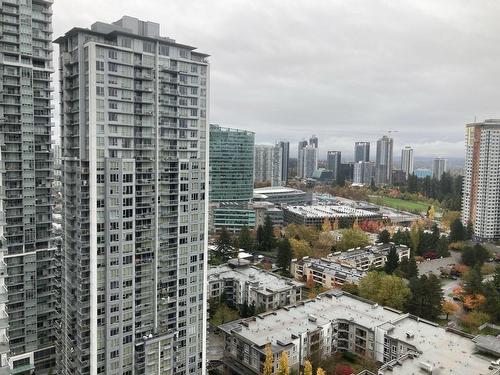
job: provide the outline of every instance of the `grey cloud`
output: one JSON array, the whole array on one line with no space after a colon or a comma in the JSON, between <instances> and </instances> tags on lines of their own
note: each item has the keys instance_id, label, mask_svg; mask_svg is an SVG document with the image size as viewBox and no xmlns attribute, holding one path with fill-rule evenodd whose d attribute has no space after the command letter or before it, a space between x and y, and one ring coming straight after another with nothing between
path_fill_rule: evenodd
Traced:
<instances>
[{"instance_id":1,"label":"grey cloud","mask_svg":"<svg viewBox=\"0 0 500 375\"><path fill-rule=\"evenodd\" d=\"M126 14L160 23L164 34L211 54L211 121L256 131L257 141L267 143L283 138L295 142L313 133L319 136L322 151L339 149L350 155L355 140L375 140L388 130L396 129L396 150L407 143L414 146L416 155L435 156L463 156L464 124L473 120L499 116L496 79L500 72L499 57L500 25L497 21L500 3L492 1L412 0L391 1L377 0L297 0L293 1L275 0L234 1L224 0L187 0L153 1L111 0L102 1L60 0L54 3L54 30L56 37L75 25L87 27L96 20L110 22Z\"/></svg>"}]
</instances>

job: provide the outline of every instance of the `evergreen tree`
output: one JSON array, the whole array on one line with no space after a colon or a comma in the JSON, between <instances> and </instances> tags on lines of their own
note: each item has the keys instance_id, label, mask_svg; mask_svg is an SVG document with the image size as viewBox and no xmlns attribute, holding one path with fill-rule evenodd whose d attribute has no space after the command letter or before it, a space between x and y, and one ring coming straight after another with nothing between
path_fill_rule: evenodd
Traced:
<instances>
[{"instance_id":1,"label":"evergreen tree","mask_svg":"<svg viewBox=\"0 0 500 375\"><path fill-rule=\"evenodd\" d=\"M263 235L263 229L262 225L259 225L256 232L256 248L259 248L257 249L262 250L263 242L264 233Z\"/></svg>"},{"instance_id":2,"label":"evergreen tree","mask_svg":"<svg viewBox=\"0 0 500 375\"><path fill-rule=\"evenodd\" d=\"M226 227L222 227L216 242L216 247L217 255L220 259L225 260L228 256L232 249L232 240L231 235L227 229Z\"/></svg>"},{"instance_id":3,"label":"evergreen tree","mask_svg":"<svg viewBox=\"0 0 500 375\"><path fill-rule=\"evenodd\" d=\"M396 275L404 278L408 279L408 275L407 277L409 263L408 258L404 257L400 262L397 270L396 271Z\"/></svg>"},{"instance_id":4,"label":"evergreen tree","mask_svg":"<svg viewBox=\"0 0 500 375\"><path fill-rule=\"evenodd\" d=\"M292 249L289 240L286 238L282 238L278 243L277 263L278 267L284 270L289 270L292 257Z\"/></svg>"},{"instance_id":5,"label":"evergreen tree","mask_svg":"<svg viewBox=\"0 0 500 375\"><path fill-rule=\"evenodd\" d=\"M372 176L370 184L370 189L373 191L377 191L377 189L374 178Z\"/></svg>"},{"instance_id":6,"label":"evergreen tree","mask_svg":"<svg viewBox=\"0 0 500 375\"><path fill-rule=\"evenodd\" d=\"M450 227L450 234L449 236L450 242L454 242L463 241L465 240L465 229L460 219L456 218L451 224Z\"/></svg>"},{"instance_id":7,"label":"evergreen tree","mask_svg":"<svg viewBox=\"0 0 500 375\"><path fill-rule=\"evenodd\" d=\"M483 290L483 276L481 270L481 264L476 264L469 272L466 279L465 292L468 294L481 294Z\"/></svg>"},{"instance_id":8,"label":"evergreen tree","mask_svg":"<svg viewBox=\"0 0 500 375\"><path fill-rule=\"evenodd\" d=\"M418 277L418 272L419 274L418 268L415 257L411 256L408 262L407 277L407 279L412 279L410 278Z\"/></svg>"},{"instance_id":9,"label":"evergreen tree","mask_svg":"<svg viewBox=\"0 0 500 375\"><path fill-rule=\"evenodd\" d=\"M461 258L462 263L470 267L474 267L476 265L482 266L485 261L489 259L490 255L489 251L484 247L479 244L477 244L472 247L467 246L463 248Z\"/></svg>"},{"instance_id":10,"label":"evergreen tree","mask_svg":"<svg viewBox=\"0 0 500 375\"><path fill-rule=\"evenodd\" d=\"M261 250L265 251L269 251L273 249L275 244L275 239L273 227L271 219L269 215L266 215L264 222L264 225L262 231L262 237Z\"/></svg>"},{"instance_id":11,"label":"evergreen tree","mask_svg":"<svg viewBox=\"0 0 500 375\"><path fill-rule=\"evenodd\" d=\"M392 274L397 268L399 263L399 259L396 248L395 246L391 246L389 253L388 253L386 261L384 267L384 271L388 274Z\"/></svg>"},{"instance_id":12,"label":"evergreen tree","mask_svg":"<svg viewBox=\"0 0 500 375\"><path fill-rule=\"evenodd\" d=\"M466 240L471 240L474 234L474 230L472 221L469 220L467 223L466 232Z\"/></svg>"},{"instance_id":13,"label":"evergreen tree","mask_svg":"<svg viewBox=\"0 0 500 375\"><path fill-rule=\"evenodd\" d=\"M439 241L440 239L440 231L438 226L435 222L432 227L431 243L431 247L434 249L436 249Z\"/></svg>"},{"instance_id":14,"label":"evergreen tree","mask_svg":"<svg viewBox=\"0 0 500 375\"><path fill-rule=\"evenodd\" d=\"M442 291L440 281L435 275L431 274L430 276L424 275L419 278L415 277L410 279L409 286L411 293L411 297L408 301L407 306L407 311L413 314L421 317L425 319L434 320L438 318L442 311L443 292Z\"/></svg>"},{"instance_id":15,"label":"evergreen tree","mask_svg":"<svg viewBox=\"0 0 500 375\"><path fill-rule=\"evenodd\" d=\"M385 229L381 231L378 236L378 242L380 242L386 244L390 242L391 238L390 233Z\"/></svg>"},{"instance_id":16,"label":"evergreen tree","mask_svg":"<svg viewBox=\"0 0 500 375\"><path fill-rule=\"evenodd\" d=\"M240 248L247 251L252 251L254 247L254 240L247 226L243 226L240 231L238 238L238 244L239 248Z\"/></svg>"}]
</instances>

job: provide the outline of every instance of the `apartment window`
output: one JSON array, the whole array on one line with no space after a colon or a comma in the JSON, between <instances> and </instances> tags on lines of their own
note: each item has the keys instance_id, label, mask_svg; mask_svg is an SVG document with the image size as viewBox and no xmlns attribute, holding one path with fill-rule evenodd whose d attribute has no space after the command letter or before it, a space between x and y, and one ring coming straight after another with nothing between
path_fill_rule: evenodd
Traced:
<instances>
[{"instance_id":1,"label":"apartment window","mask_svg":"<svg viewBox=\"0 0 500 375\"><path fill-rule=\"evenodd\" d=\"M108 70L112 72L117 72L118 70L118 65L115 63L109 62L108 65Z\"/></svg>"},{"instance_id":2,"label":"apartment window","mask_svg":"<svg viewBox=\"0 0 500 375\"><path fill-rule=\"evenodd\" d=\"M164 56L168 56L169 54L169 47L165 45L161 45L160 43L159 48L159 54Z\"/></svg>"},{"instance_id":3,"label":"apartment window","mask_svg":"<svg viewBox=\"0 0 500 375\"><path fill-rule=\"evenodd\" d=\"M152 42L148 42L144 41L143 44L143 51L149 53L154 53L154 44Z\"/></svg>"},{"instance_id":4,"label":"apartment window","mask_svg":"<svg viewBox=\"0 0 500 375\"><path fill-rule=\"evenodd\" d=\"M109 121L118 121L118 115L117 113L109 112L108 113L108 117Z\"/></svg>"},{"instance_id":5,"label":"apartment window","mask_svg":"<svg viewBox=\"0 0 500 375\"><path fill-rule=\"evenodd\" d=\"M98 86L96 86L96 95L99 96L104 96L104 87Z\"/></svg>"},{"instance_id":6,"label":"apartment window","mask_svg":"<svg viewBox=\"0 0 500 375\"><path fill-rule=\"evenodd\" d=\"M108 56L111 60L112 59L116 60L118 55L117 51L115 50L110 50L112 49L108 50Z\"/></svg>"},{"instance_id":7,"label":"apartment window","mask_svg":"<svg viewBox=\"0 0 500 375\"><path fill-rule=\"evenodd\" d=\"M110 87L109 86L108 91L109 96L116 97L117 97L118 93L118 90L115 88Z\"/></svg>"},{"instance_id":8,"label":"apartment window","mask_svg":"<svg viewBox=\"0 0 500 375\"><path fill-rule=\"evenodd\" d=\"M102 61L96 61L96 70L100 71L104 71L104 62Z\"/></svg>"}]
</instances>

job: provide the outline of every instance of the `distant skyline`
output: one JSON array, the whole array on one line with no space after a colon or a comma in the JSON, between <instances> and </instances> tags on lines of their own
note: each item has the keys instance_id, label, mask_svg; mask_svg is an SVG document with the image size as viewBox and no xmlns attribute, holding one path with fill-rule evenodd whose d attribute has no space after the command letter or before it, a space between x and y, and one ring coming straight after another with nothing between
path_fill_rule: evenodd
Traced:
<instances>
[{"instance_id":1,"label":"distant skyline","mask_svg":"<svg viewBox=\"0 0 500 375\"><path fill-rule=\"evenodd\" d=\"M463 157L465 124L478 120L500 117L496 80L500 72L498 43L500 38L500 24L496 21L500 10L500 2L484 1L421 0L417 1L355 0L347 2L339 0L316 2L301 0L286 3L276 0L209 1L195 0L146 1L112 0L101 2L86 0L59 0L54 3L54 38L74 27L88 27L95 21L113 22L125 14L160 23L164 34L211 52L211 122L256 132L256 143L271 143L283 139L289 140L292 145L314 133L320 138L320 157L328 150L341 150L348 157L355 141L375 141L389 130L396 130L394 150L410 144L415 150L415 154L443 157Z\"/></svg>"}]
</instances>

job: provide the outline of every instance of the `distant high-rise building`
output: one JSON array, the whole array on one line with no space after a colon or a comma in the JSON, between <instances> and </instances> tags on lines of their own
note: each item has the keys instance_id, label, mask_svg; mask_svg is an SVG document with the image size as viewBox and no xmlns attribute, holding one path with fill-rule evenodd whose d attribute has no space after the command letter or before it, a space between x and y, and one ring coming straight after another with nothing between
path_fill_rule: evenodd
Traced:
<instances>
[{"instance_id":1,"label":"distant high-rise building","mask_svg":"<svg viewBox=\"0 0 500 375\"><path fill-rule=\"evenodd\" d=\"M370 161L370 142L355 142L355 146L354 157L356 163L360 161L362 161L366 162Z\"/></svg>"},{"instance_id":2,"label":"distant high-rise building","mask_svg":"<svg viewBox=\"0 0 500 375\"><path fill-rule=\"evenodd\" d=\"M393 163L393 139L386 136L384 136L377 141L376 167L375 182L382 185L391 184Z\"/></svg>"},{"instance_id":3,"label":"distant high-rise building","mask_svg":"<svg viewBox=\"0 0 500 375\"><path fill-rule=\"evenodd\" d=\"M340 169L341 161L341 151L328 151L327 154L327 169L333 172L333 180L337 180Z\"/></svg>"},{"instance_id":4,"label":"distant high-rise building","mask_svg":"<svg viewBox=\"0 0 500 375\"><path fill-rule=\"evenodd\" d=\"M318 148L310 146L306 146L303 150L303 167L302 178L310 178L318 167Z\"/></svg>"},{"instance_id":5,"label":"distant high-rise building","mask_svg":"<svg viewBox=\"0 0 500 375\"><path fill-rule=\"evenodd\" d=\"M466 149L465 172L463 189L462 212L462 221L466 224L470 221L473 226L475 238L482 240L500 240L500 181L499 177L500 165L500 120L487 120L483 122L468 124L466 128Z\"/></svg>"},{"instance_id":6,"label":"distant high-rise building","mask_svg":"<svg viewBox=\"0 0 500 375\"><path fill-rule=\"evenodd\" d=\"M367 185L371 184L373 178L374 168L374 162L358 161L360 162L354 163L353 174L353 180L352 178L353 183Z\"/></svg>"},{"instance_id":7,"label":"distant high-rise building","mask_svg":"<svg viewBox=\"0 0 500 375\"><path fill-rule=\"evenodd\" d=\"M342 163L340 167L340 172L337 179L337 183L341 185L342 185L347 181L353 181L354 173L354 165L357 163L349 162L347 163Z\"/></svg>"},{"instance_id":8,"label":"distant high-rise building","mask_svg":"<svg viewBox=\"0 0 500 375\"><path fill-rule=\"evenodd\" d=\"M287 184L288 180L289 157L289 147L290 145L288 141L279 141L278 144L281 150L281 185L285 186Z\"/></svg>"},{"instance_id":9,"label":"distant high-rise building","mask_svg":"<svg viewBox=\"0 0 500 375\"><path fill-rule=\"evenodd\" d=\"M303 141L299 141L298 146L297 170L297 176L298 178L302 178L304 177L303 173L304 169L304 148L308 146L308 142L305 140L301 140Z\"/></svg>"},{"instance_id":10,"label":"distant high-rise building","mask_svg":"<svg viewBox=\"0 0 500 375\"><path fill-rule=\"evenodd\" d=\"M319 148L319 144L318 143L319 141L317 136L313 135L313 137L312 135L309 141L309 145L315 148Z\"/></svg>"},{"instance_id":11,"label":"distant high-rise building","mask_svg":"<svg viewBox=\"0 0 500 375\"><path fill-rule=\"evenodd\" d=\"M413 174L414 168L414 162L413 149L409 146L407 146L401 150L401 170L405 171L406 178L407 180L409 176Z\"/></svg>"},{"instance_id":12,"label":"distant high-rise building","mask_svg":"<svg viewBox=\"0 0 500 375\"><path fill-rule=\"evenodd\" d=\"M254 166L254 182L261 182L270 181L272 186L281 186L286 184L283 180L283 167L282 163L284 162L283 153L285 150L280 143L273 146L265 145L255 145Z\"/></svg>"},{"instance_id":13,"label":"distant high-rise building","mask_svg":"<svg viewBox=\"0 0 500 375\"><path fill-rule=\"evenodd\" d=\"M255 145L254 160L254 182L260 182L271 181L273 176L273 158L275 147L268 145Z\"/></svg>"},{"instance_id":14,"label":"distant high-rise building","mask_svg":"<svg viewBox=\"0 0 500 375\"><path fill-rule=\"evenodd\" d=\"M159 25L126 16L112 24L97 22L90 29L74 28L58 39L60 55L61 141L63 181L63 230L61 286L61 321L58 334L58 375L131 374L206 374L206 290L207 247L208 149L209 67L206 54L159 34ZM45 320L39 318L33 327L19 326L25 332L45 328ZM43 276L54 266L52 262L37 271ZM34 282L29 276L20 281L24 288ZM251 169L253 165L253 142L249 147ZM219 185L225 188L234 182L228 179ZM228 188L220 194L241 194ZM227 157L242 150L227 149ZM37 310L43 313L55 304ZM51 289L45 288L40 291L47 294ZM33 262L43 258L34 255ZM29 275L37 275L33 268ZM252 171L248 178L252 184Z\"/></svg>"},{"instance_id":15,"label":"distant high-rise building","mask_svg":"<svg viewBox=\"0 0 500 375\"><path fill-rule=\"evenodd\" d=\"M432 176L434 179L441 180L442 175L447 171L447 159L441 158L435 158L433 161Z\"/></svg>"},{"instance_id":16,"label":"distant high-rise building","mask_svg":"<svg viewBox=\"0 0 500 375\"><path fill-rule=\"evenodd\" d=\"M210 148L209 152L210 164L210 194L209 198L211 203L220 202L240 202L247 203L253 198L254 152L254 143L255 133L245 130L222 127L218 125L210 125Z\"/></svg>"},{"instance_id":17,"label":"distant high-rise building","mask_svg":"<svg viewBox=\"0 0 500 375\"><path fill-rule=\"evenodd\" d=\"M6 0L0 4L1 21L0 42L0 133L2 169L2 209L0 219L3 229L0 239L1 267L0 284L1 303L0 314L0 373L8 373L8 361L13 366L12 374L44 374L55 369L55 333L58 302L56 248L52 234L52 201L53 162L51 150L52 105L51 98L53 89L51 78L53 72L52 57L52 1L46 0L21 1Z\"/></svg>"}]
</instances>

